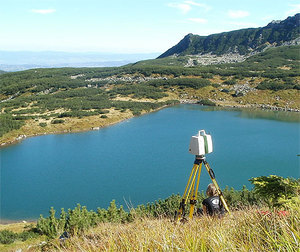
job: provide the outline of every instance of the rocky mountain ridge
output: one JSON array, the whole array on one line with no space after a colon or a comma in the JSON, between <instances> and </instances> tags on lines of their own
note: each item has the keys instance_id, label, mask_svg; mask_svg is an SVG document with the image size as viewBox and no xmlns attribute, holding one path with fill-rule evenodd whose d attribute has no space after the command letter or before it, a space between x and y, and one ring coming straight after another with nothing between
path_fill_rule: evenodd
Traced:
<instances>
[{"instance_id":1,"label":"rocky mountain ridge","mask_svg":"<svg viewBox=\"0 0 300 252\"><path fill-rule=\"evenodd\" d=\"M263 51L271 47L291 45L300 45L300 15L299 13L282 21L272 21L266 27L244 29L205 36L202 36L191 34L186 35L178 44L174 46L158 57L158 58L162 58L170 56L176 57L181 56L195 56L196 58L191 57L191 61L189 61L188 66L196 65L194 63L205 64L227 63L240 62L250 56Z\"/></svg>"}]
</instances>

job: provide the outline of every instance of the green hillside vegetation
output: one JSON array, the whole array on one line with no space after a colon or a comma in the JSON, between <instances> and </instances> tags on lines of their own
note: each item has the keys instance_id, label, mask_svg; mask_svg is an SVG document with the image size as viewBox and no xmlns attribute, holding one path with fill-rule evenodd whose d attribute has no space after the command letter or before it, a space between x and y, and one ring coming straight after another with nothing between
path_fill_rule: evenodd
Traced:
<instances>
[{"instance_id":1,"label":"green hillside vegetation","mask_svg":"<svg viewBox=\"0 0 300 252\"><path fill-rule=\"evenodd\" d=\"M1 125L0 136L0 143L10 142L20 135L29 135L70 131L88 130L93 127L104 126L134 116L177 103L182 99L190 99L202 102L198 103L222 106L260 106L265 105L296 109L300 108L299 100L300 78L299 70L300 66L299 46L287 46L269 49L264 52L251 57L241 63L204 66L185 67L178 65L169 65L168 58L138 62L123 67L101 68L70 68L48 69L35 69L19 72L0 74L0 107L1 111L0 120ZM248 86L246 92L238 90L244 85ZM82 120L89 117L90 124ZM180 56L176 61L181 62Z\"/></svg>"},{"instance_id":2,"label":"green hillside vegetation","mask_svg":"<svg viewBox=\"0 0 300 252\"><path fill-rule=\"evenodd\" d=\"M248 190L245 186L240 190L225 188L223 192L226 201L232 211L231 215L227 214L221 218L213 218L195 214L194 219L185 224L174 222L174 215L179 206L181 198L179 195L173 195L167 198L126 210L121 206L117 206L115 201L112 201L107 209L99 208L95 212L79 205L73 209L61 210L59 216L52 207L47 218L41 216L35 224L28 225L16 232L14 225L10 229L0 226L0 251L13 250L29 246L33 249L27 251L75 251L79 250L90 251L130 251L143 250L152 251L171 250L217 251L225 248L234 251L247 251L251 250L262 251L296 251L300 241L299 217L300 201L299 197L300 191L300 180L272 175L249 179L254 186L253 190ZM198 194L197 207L201 207L201 202L205 197L203 192Z\"/></svg>"},{"instance_id":3,"label":"green hillside vegetation","mask_svg":"<svg viewBox=\"0 0 300 252\"><path fill-rule=\"evenodd\" d=\"M25 122L21 120L18 120L10 114L1 114L0 117L1 126L0 129L0 136L2 136L6 133L12 130L17 129L18 129L25 124Z\"/></svg>"},{"instance_id":4,"label":"green hillside vegetation","mask_svg":"<svg viewBox=\"0 0 300 252\"><path fill-rule=\"evenodd\" d=\"M300 58L300 46L285 46L281 47L271 48L259 54L250 57L241 63L204 66L185 67L185 68L180 67L186 64L188 58L184 56L176 57L169 57L160 59L143 61L137 63L133 65L133 68L140 66L150 70L151 66L152 66L154 73L160 72L158 67L165 68L161 70L164 74L173 74L174 76L189 75L201 76L206 77L205 74L212 74L227 77L225 76L258 77L264 77L273 79L276 78L282 78L299 76ZM280 68L284 66L284 69Z\"/></svg>"}]
</instances>

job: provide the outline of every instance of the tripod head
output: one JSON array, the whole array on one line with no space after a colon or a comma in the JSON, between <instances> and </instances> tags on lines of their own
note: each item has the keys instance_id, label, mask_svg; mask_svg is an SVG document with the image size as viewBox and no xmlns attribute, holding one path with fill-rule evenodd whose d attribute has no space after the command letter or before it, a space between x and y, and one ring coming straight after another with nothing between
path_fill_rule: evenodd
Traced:
<instances>
[{"instance_id":1,"label":"tripod head","mask_svg":"<svg viewBox=\"0 0 300 252\"><path fill-rule=\"evenodd\" d=\"M198 160L202 160L202 161L206 160L206 159L205 155L195 155L195 159Z\"/></svg>"}]
</instances>

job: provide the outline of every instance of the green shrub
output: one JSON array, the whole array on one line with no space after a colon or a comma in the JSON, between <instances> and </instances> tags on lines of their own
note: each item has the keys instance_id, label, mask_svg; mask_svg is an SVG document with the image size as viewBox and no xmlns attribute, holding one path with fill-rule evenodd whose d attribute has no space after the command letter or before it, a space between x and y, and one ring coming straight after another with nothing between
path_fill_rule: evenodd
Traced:
<instances>
[{"instance_id":1,"label":"green shrub","mask_svg":"<svg viewBox=\"0 0 300 252\"><path fill-rule=\"evenodd\" d=\"M51 123L52 124L60 124L64 123L64 120L60 119L54 119L56 120L52 120Z\"/></svg>"},{"instance_id":2,"label":"green shrub","mask_svg":"<svg viewBox=\"0 0 300 252\"><path fill-rule=\"evenodd\" d=\"M106 115L101 115L100 118L104 118L104 119L109 117Z\"/></svg>"},{"instance_id":3,"label":"green shrub","mask_svg":"<svg viewBox=\"0 0 300 252\"><path fill-rule=\"evenodd\" d=\"M228 93L231 91L227 89L222 89L221 92Z\"/></svg>"},{"instance_id":4,"label":"green shrub","mask_svg":"<svg viewBox=\"0 0 300 252\"><path fill-rule=\"evenodd\" d=\"M17 238L19 236L15 233L9 230L4 230L0 231L0 243L5 244L9 244L13 243Z\"/></svg>"},{"instance_id":5,"label":"green shrub","mask_svg":"<svg viewBox=\"0 0 300 252\"><path fill-rule=\"evenodd\" d=\"M261 83L257 85L257 89L264 90L268 89L271 90L276 91L285 89L289 86L286 86L282 83L274 81L265 81L261 82Z\"/></svg>"},{"instance_id":6,"label":"green shrub","mask_svg":"<svg viewBox=\"0 0 300 252\"><path fill-rule=\"evenodd\" d=\"M130 85L126 85L121 87L117 87L110 91L110 94L119 94L127 96L129 95L133 95L134 98L142 98L159 99L168 96L168 95L164 93L161 89L147 85L141 84L132 84Z\"/></svg>"},{"instance_id":7,"label":"green shrub","mask_svg":"<svg viewBox=\"0 0 300 252\"><path fill-rule=\"evenodd\" d=\"M101 110L100 109L99 114L105 114L109 113L109 110Z\"/></svg>"},{"instance_id":8,"label":"green shrub","mask_svg":"<svg viewBox=\"0 0 300 252\"><path fill-rule=\"evenodd\" d=\"M43 122L38 124L40 125L38 126L42 127L46 127L47 125L47 123Z\"/></svg>"},{"instance_id":9,"label":"green shrub","mask_svg":"<svg viewBox=\"0 0 300 252\"><path fill-rule=\"evenodd\" d=\"M22 233L18 234L18 239L22 240L20 241L25 241L29 239L35 238L39 236L39 234L33 231L23 231Z\"/></svg>"},{"instance_id":10,"label":"green shrub","mask_svg":"<svg viewBox=\"0 0 300 252\"><path fill-rule=\"evenodd\" d=\"M4 134L9 132L13 130L19 129L20 128L25 124L24 121L20 120L17 119L19 118L14 117L10 114L3 114L1 115L0 116L0 126L1 124L0 131L0 137L4 135Z\"/></svg>"},{"instance_id":11,"label":"green shrub","mask_svg":"<svg viewBox=\"0 0 300 252\"><path fill-rule=\"evenodd\" d=\"M0 231L0 243L5 244L10 244L17 240L25 241L29 239L38 237L39 235L38 233L33 230L35 229L31 229L28 231L24 231L20 233L15 233L9 230L4 230Z\"/></svg>"},{"instance_id":12,"label":"green shrub","mask_svg":"<svg viewBox=\"0 0 300 252\"><path fill-rule=\"evenodd\" d=\"M255 193L254 194L253 190L248 190L245 185L244 185L240 191L233 188L228 189L230 188L227 185L223 191L223 194L226 202L230 207L234 207L236 208L254 205L258 205L261 203L259 199Z\"/></svg>"},{"instance_id":13,"label":"green shrub","mask_svg":"<svg viewBox=\"0 0 300 252\"><path fill-rule=\"evenodd\" d=\"M175 79L159 80L152 80L147 82L148 85L156 87L165 86L169 87L172 86L178 86L182 88L189 87L196 89L211 85L211 84L210 80L206 79L192 78L173 78Z\"/></svg>"},{"instance_id":14,"label":"green shrub","mask_svg":"<svg viewBox=\"0 0 300 252\"><path fill-rule=\"evenodd\" d=\"M257 89L264 90L268 89L271 90L275 91L289 89L293 89L300 90L300 85L298 84L296 84L292 81L288 79L286 80L288 81L283 82L276 80L266 81L268 80L263 81L257 85Z\"/></svg>"},{"instance_id":15,"label":"green shrub","mask_svg":"<svg viewBox=\"0 0 300 252\"><path fill-rule=\"evenodd\" d=\"M207 79L209 79L213 78L213 74L211 73L204 73L200 75L202 76L200 77Z\"/></svg>"},{"instance_id":16,"label":"green shrub","mask_svg":"<svg viewBox=\"0 0 300 252\"><path fill-rule=\"evenodd\" d=\"M213 83L212 86L216 88L220 87L220 85L216 83Z\"/></svg>"},{"instance_id":17,"label":"green shrub","mask_svg":"<svg viewBox=\"0 0 300 252\"><path fill-rule=\"evenodd\" d=\"M48 237L53 238L64 231L64 229L66 221L66 215L64 209L61 209L61 214L59 219L56 218L55 215L56 212L52 206L49 212L49 217L45 218L41 215L37 222L37 226L36 227L37 231L41 234L47 235Z\"/></svg>"},{"instance_id":18,"label":"green shrub","mask_svg":"<svg viewBox=\"0 0 300 252\"><path fill-rule=\"evenodd\" d=\"M119 208L116 207L115 201L112 201L109 206L107 210L103 209L98 209L96 213L92 210L89 212L85 206L81 207L79 203L73 210L69 209L67 213L62 208L60 218L56 218L55 215L56 211L52 207L49 213L49 217L45 218L42 215L38 220L36 229L39 233L47 236L51 238L54 238L66 231L73 235L79 235L83 234L91 227L93 227L102 222L125 222L130 220L129 213L125 212L122 206Z\"/></svg>"},{"instance_id":19,"label":"green shrub","mask_svg":"<svg viewBox=\"0 0 300 252\"><path fill-rule=\"evenodd\" d=\"M204 99L200 100L196 103L199 104L209 106L216 106L216 103L208 99Z\"/></svg>"},{"instance_id":20,"label":"green shrub","mask_svg":"<svg viewBox=\"0 0 300 252\"><path fill-rule=\"evenodd\" d=\"M78 203L77 206L74 210L69 209L68 211L66 224L66 228L68 232L72 235L78 235L82 234L91 227L96 225L98 221L97 220L97 214L93 211L88 211L86 207L85 206L81 207Z\"/></svg>"},{"instance_id":21,"label":"green shrub","mask_svg":"<svg viewBox=\"0 0 300 252\"><path fill-rule=\"evenodd\" d=\"M279 176L273 175L268 176L264 176L248 179L254 186L254 192L271 207L283 207L288 206L292 203L295 202L299 203L300 187L300 179L297 180L292 178L284 178Z\"/></svg>"},{"instance_id":22,"label":"green shrub","mask_svg":"<svg viewBox=\"0 0 300 252\"><path fill-rule=\"evenodd\" d=\"M135 110L135 108L132 112L134 116L138 116L141 115L141 111L139 110Z\"/></svg>"},{"instance_id":23,"label":"green shrub","mask_svg":"<svg viewBox=\"0 0 300 252\"><path fill-rule=\"evenodd\" d=\"M233 85L237 83L235 79L231 79L233 80L228 80L224 81L224 84L231 85Z\"/></svg>"}]
</instances>

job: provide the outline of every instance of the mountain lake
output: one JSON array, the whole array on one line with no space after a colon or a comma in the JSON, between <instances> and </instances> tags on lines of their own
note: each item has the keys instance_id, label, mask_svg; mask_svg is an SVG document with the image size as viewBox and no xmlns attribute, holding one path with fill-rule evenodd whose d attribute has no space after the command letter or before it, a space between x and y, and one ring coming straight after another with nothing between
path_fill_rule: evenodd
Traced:
<instances>
[{"instance_id":1,"label":"mountain lake","mask_svg":"<svg viewBox=\"0 0 300 252\"><path fill-rule=\"evenodd\" d=\"M195 105L178 105L127 120L112 126L93 131L79 133L48 135L28 138L20 143L0 149L1 200L0 215L2 222L9 221L37 219L41 213L46 217L52 205L56 210L74 208L78 202L89 209L106 208L114 198L118 205L123 205L126 210L130 207L164 198L177 193L182 194L192 168L195 157L188 152L189 142L192 135L196 135L199 129L204 129L212 135L214 152L206 155L206 159L215 173L217 181L222 189L227 185L239 190L245 185L251 189L249 178L273 174L281 176L299 178L300 148L300 113L241 109L228 109ZM211 182L206 170L202 169L200 184L200 190L205 190L207 184Z\"/></svg>"}]
</instances>

